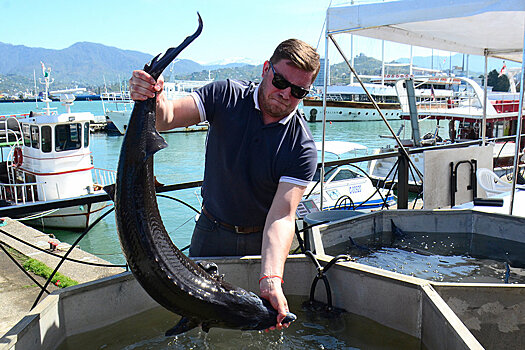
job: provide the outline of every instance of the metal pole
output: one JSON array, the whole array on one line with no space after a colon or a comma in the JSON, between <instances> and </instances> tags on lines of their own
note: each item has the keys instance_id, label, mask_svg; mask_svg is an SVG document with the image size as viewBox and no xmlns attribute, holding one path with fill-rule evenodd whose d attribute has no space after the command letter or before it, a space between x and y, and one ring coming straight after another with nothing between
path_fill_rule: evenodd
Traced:
<instances>
[{"instance_id":1,"label":"metal pole","mask_svg":"<svg viewBox=\"0 0 525 350\"><path fill-rule=\"evenodd\" d=\"M381 83L384 87L385 68L384 59L384 50L385 42L386 41L382 40L382 65L381 72L382 78Z\"/></svg>"},{"instance_id":2,"label":"metal pole","mask_svg":"<svg viewBox=\"0 0 525 350\"><path fill-rule=\"evenodd\" d=\"M410 119L412 131L412 138L415 146L420 148L421 144L421 139L419 126L418 119L418 115L416 103L415 91L414 86L413 79L405 79L405 82L409 107Z\"/></svg>"},{"instance_id":3,"label":"metal pole","mask_svg":"<svg viewBox=\"0 0 525 350\"><path fill-rule=\"evenodd\" d=\"M467 66L466 71L466 77L469 78L469 59L470 55L468 54L467 53L466 68Z\"/></svg>"},{"instance_id":4,"label":"metal pole","mask_svg":"<svg viewBox=\"0 0 525 350\"><path fill-rule=\"evenodd\" d=\"M519 157L522 126L523 110L524 85L525 73L525 32L524 34L524 42L522 56L521 80L520 85L519 110L518 108L517 124L514 161L513 178L510 204L509 213L511 215L513 214L514 198L518 172Z\"/></svg>"},{"instance_id":5,"label":"metal pole","mask_svg":"<svg viewBox=\"0 0 525 350\"><path fill-rule=\"evenodd\" d=\"M344 53L341 49L337 42L331 34L327 34L327 38L330 38L345 61L363 89L367 96L382 119L391 133L397 144L401 152L403 152L406 157L421 181L423 181L423 175L417 168L413 163L408 154L408 153L393 129L386 119L386 118L374 99L364 85L362 81L359 77L353 66L350 65L349 61Z\"/></svg>"},{"instance_id":6,"label":"metal pole","mask_svg":"<svg viewBox=\"0 0 525 350\"><path fill-rule=\"evenodd\" d=\"M410 59L409 72L409 76L412 77L413 73L413 47L411 44L410 49Z\"/></svg>"},{"instance_id":7,"label":"metal pole","mask_svg":"<svg viewBox=\"0 0 525 350\"><path fill-rule=\"evenodd\" d=\"M323 198L324 184L324 178L325 170L324 172L325 158L325 151L324 153L325 146L326 124L326 101L327 95L328 73L328 43L329 45L327 30L326 28L325 42L324 78L323 89L323 117L322 140L322 147L320 177L320 210L323 210L323 206L324 202ZM328 29L328 22L326 27ZM328 15L327 18L328 21Z\"/></svg>"},{"instance_id":8,"label":"metal pole","mask_svg":"<svg viewBox=\"0 0 525 350\"><path fill-rule=\"evenodd\" d=\"M354 36L355 35L351 34L351 52L350 50L351 56L351 63L353 67L354 65L354 53L353 49L354 41ZM350 76L350 84L352 85L354 82L354 76L352 73Z\"/></svg>"},{"instance_id":9,"label":"metal pole","mask_svg":"<svg viewBox=\"0 0 525 350\"><path fill-rule=\"evenodd\" d=\"M398 160L398 184L397 188L398 192L397 209L408 209L408 197L409 189L408 185L409 177L409 164L410 158L408 158L402 153L401 149L398 149L399 153Z\"/></svg>"},{"instance_id":10,"label":"metal pole","mask_svg":"<svg viewBox=\"0 0 525 350\"><path fill-rule=\"evenodd\" d=\"M482 130L482 146L485 146L486 134L486 113L488 98L488 88L487 84L488 80L488 51L486 48L484 54L485 59L484 72L484 96L483 109Z\"/></svg>"},{"instance_id":11,"label":"metal pole","mask_svg":"<svg viewBox=\"0 0 525 350\"><path fill-rule=\"evenodd\" d=\"M449 75L451 78L452 74L452 68L451 55L452 57L450 50L449 52Z\"/></svg>"}]
</instances>

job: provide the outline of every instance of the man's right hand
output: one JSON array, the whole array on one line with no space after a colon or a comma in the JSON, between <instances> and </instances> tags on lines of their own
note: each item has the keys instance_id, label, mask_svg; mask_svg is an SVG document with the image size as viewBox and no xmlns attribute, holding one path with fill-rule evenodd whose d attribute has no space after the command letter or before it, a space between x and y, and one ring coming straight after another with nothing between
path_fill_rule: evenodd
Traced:
<instances>
[{"instance_id":1,"label":"man's right hand","mask_svg":"<svg viewBox=\"0 0 525 350\"><path fill-rule=\"evenodd\" d=\"M167 94L163 91L164 81L162 74L156 81L149 74L142 70L134 70L129 81L130 98L135 101L144 101L157 95L156 102L156 126L159 131L169 130L173 128L187 126L197 124L200 120L200 115L196 104L193 98L189 96L168 101Z\"/></svg>"},{"instance_id":2,"label":"man's right hand","mask_svg":"<svg viewBox=\"0 0 525 350\"><path fill-rule=\"evenodd\" d=\"M149 74L142 70L134 70L132 76L129 80L130 97L135 101L143 101L149 98L154 98L157 92L156 111L157 116L163 116L169 112L169 108L167 97L164 91L163 92L164 79L161 74L156 82ZM158 123L161 118L157 118Z\"/></svg>"},{"instance_id":3,"label":"man's right hand","mask_svg":"<svg viewBox=\"0 0 525 350\"><path fill-rule=\"evenodd\" d=\"M162 94L164 82L162 74L156 82L149 74L142 70L136 70L132 72L132 76L129 80L129 84L130 96L134 101L143 101L149 98L155 97L155 94L159 92Z\"/></svg>"}]
</instances>

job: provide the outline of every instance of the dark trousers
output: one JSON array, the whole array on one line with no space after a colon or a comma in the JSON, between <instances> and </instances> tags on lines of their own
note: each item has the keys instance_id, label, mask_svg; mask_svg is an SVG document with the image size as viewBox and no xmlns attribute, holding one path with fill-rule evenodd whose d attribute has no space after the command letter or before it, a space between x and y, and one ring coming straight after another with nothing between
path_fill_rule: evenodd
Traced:
<instances>
[{"instance_id":1,"label":"dark trousers","mask_svg":"<svg viewBox=\"0 0 525 350\"><path fill-rule=\"evenodd\" d=\"M245 234L237 233L218 224L209 219L206 215L201 214L196 223L193 234L189 251L190 257L231 256L260 255L262 243L262 231L253 233Z\"/></svg>"}]
</instances>

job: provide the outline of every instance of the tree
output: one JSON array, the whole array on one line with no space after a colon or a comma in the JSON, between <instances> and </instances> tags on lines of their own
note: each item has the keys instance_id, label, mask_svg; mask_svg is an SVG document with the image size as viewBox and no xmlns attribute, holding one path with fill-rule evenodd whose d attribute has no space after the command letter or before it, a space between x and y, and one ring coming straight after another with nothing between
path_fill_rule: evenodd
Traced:
<instances>
[{"instance_id":1,"label":"tree","mask_svg":"<svg viewBox=\"0 0 525 350\"><path fill-rule=\"evenodd\" d=\"M495 69L490 72L489 72L487 80L487 85L493 87L492 91L497 91L506 92L509 90L510 84L507 76L504 74L500 76L498 72Z\"/></svg>"}]
</instances>

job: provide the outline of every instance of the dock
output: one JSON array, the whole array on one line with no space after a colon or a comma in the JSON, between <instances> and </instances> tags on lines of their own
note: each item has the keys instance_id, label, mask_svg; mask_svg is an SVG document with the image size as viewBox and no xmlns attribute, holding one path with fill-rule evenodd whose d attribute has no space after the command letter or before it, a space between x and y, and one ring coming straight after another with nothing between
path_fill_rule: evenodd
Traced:
<instances>
[{"instance_id":1,"label":"dock","mask_svg":"<svg viewBox=\"0 0 525 350\"><path fill-rule=\"evenodd\" d=\"M39 287L15 265L15 263L0 249L0 308L4 311L0 317L0 338L29 312L40 291ZM49 235L9 218L3 218L5 225L0 227L0 243L6 249L12 248L24 256L32 258L41 262L49 267L54 269L61 259L45 253L8 236L11 235L32 245L63 256L71 246L54 238ZM70 261L65 261L61 266L58 272L80 283L85 283L124 272L125 269L118 267L104 267L88 265ZM76 260L107 265L112 264L78 248L74 248L69 257ZM45 282L45 278L33 275L42 286ZM56 285L51 284L46 288L51 292L58 289ZM48 294L43 294L42 299Z\"/></svg>"}]
</instances>

